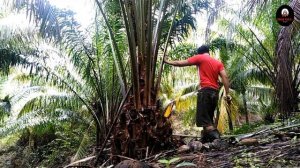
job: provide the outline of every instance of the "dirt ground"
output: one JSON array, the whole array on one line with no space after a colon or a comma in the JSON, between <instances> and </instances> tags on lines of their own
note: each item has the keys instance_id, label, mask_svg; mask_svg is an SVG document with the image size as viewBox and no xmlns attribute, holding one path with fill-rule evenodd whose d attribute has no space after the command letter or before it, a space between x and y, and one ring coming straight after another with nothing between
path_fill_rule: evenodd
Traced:
<instances>
[{"instance_id":1,"label":"dirt ground","mask_svg":"<svg viewBox=\"0 0 300 168\"><path fill-rule=\"evenodd\" d=\"M300 167L300 125L291 129L282 131L274 130L270 130L252 135L251 138L245 138L242 140L238 140L239 137L226 137L215 147L217 145L203 144L200 150L188 150L182 153L178 153L178 151L171 151L165 154L162 153L160 156L152 160L148 160L149 165L153 167L164 167L166 166L158 161L164 159L168 160L179 157L178 161L171 163L171 168L183 162L192 163L200 168L217 168L238 167L242 168L247 167ZM183 166L186 167L196 167L194 166ZM252 142L247 142L248 139ZM206 147L208 146L214 146L212 147Z\"/></svg>"}]
</instances>

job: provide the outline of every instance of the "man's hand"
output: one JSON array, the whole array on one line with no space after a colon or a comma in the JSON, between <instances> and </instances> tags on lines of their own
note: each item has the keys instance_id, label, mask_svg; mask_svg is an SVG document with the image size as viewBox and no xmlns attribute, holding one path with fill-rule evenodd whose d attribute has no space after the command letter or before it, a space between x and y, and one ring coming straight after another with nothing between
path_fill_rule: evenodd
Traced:
<instances>
[{"instance_id":1,"label":"man's hand","mask_svg":"<svg viewBox=\"0 0 300 168\"><path fill-rule=\"evenodd\" d=\"M229 94L229 82L226 71L224 70L223 69L220 73L221 79L222 77L222 82L224 85L226 96L226 98ZM230 95L229 97L231 98Z\"/></svg>"},{"instance_id":2,"label":"man's hand","mask_svg":"<svg viewBox=\"0 0 300 168\"><path fill-rule=\"evenodd\" d=\"M232 97L228 94L224 97L228 104L230 104L232 100Z\"/></svg>"}]
</instances>

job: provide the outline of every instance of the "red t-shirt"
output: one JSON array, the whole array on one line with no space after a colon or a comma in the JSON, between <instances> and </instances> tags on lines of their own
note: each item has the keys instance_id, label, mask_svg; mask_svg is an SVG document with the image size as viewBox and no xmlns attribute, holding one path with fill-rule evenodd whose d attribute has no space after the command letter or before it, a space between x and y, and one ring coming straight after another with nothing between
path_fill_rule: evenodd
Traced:
<instances>
[{"instance_id":1,"label":"red t-shirt","mask_svg":"<svg viewBox=\"0 0 300 168\"><path fill-rule=\"evenodd\" d=\"M224 70L224 65L219 61L213 58L211 58L209 54L200 54L191 57L187 59L188 62L198 67L200 83L201 88L209 87L210 88L219 89L218 80L218 76L220 72L220 71Z\"/></svg>"}]
</instances>

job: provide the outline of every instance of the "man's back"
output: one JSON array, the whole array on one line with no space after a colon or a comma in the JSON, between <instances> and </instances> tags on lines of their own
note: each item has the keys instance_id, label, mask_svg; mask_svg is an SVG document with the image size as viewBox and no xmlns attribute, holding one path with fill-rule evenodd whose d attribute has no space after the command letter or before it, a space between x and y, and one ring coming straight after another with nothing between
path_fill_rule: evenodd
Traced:
<instances>
[{"instance_id":1,"label":"man's back","mask_svg":"<svg viewBox=\"0 0 300 168\"><path fill-rule=\"evenodd\" d=\"M218 76L220 72L220 71L224 70L224 68L223 64L219 61L209 56L209 54L205 54L207 53L203 54L199 54L189 58L188 61L190 63L197 66L200 76L199 75L200 80L200 84L201 88L206 88L206 87L210 88L217 89L219 88L218 81Z\"/></svg>"}]
</instances>

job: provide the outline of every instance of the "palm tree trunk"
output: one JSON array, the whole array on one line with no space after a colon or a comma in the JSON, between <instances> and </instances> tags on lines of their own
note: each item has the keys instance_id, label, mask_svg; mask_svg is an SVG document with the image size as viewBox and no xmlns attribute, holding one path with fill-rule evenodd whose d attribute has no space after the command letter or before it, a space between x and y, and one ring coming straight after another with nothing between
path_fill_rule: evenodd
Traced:
<instances>
[{"instance_id":1,"label":"palm tree trunk","mask_svg":"<svg viewBox=\"0 0 300 168\"><path fill-rule=\"evenodd\" d=\"M276 64L277 69L276 88L275 87L279 106L279 110L284 118L288 118L290 114L295 107L293 107L294 101L298 97L294 97L292 84L293 82L293 72L292 65L293 67L292 56L292 42L291 44L292 39L295 34L299 30L300 16L300 0L292 0L289 5L294 9L295 19L293 24L287 27L282 27L278 36L276 48L276 53L277 57Z\"/></svg>"},{"instance_id":2,"label":"palm tree trunk","mask_svg":"<svg viewBox=\"0 0 300 168\"><path fill-rule=\"evenodd\" d=\"M100 128L98 124L96 124L96 152L98 153L100 150Z\"/></svg>"},{"instance_id":3,"label":"palm tree trunk","mask_svg":"<svg viewBox=\"0 0 300 168\"><path fill-rule=\"evenodd\" d=\"M243 100L244 110L246 111L244 111L246 115L245 114L246 118L246 123L249 124L249 112L248 112L246 98L245 93L243 93Z\"/></svg>"}]
</instances>

